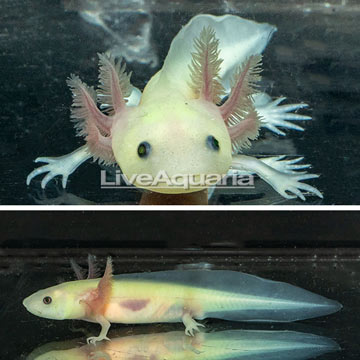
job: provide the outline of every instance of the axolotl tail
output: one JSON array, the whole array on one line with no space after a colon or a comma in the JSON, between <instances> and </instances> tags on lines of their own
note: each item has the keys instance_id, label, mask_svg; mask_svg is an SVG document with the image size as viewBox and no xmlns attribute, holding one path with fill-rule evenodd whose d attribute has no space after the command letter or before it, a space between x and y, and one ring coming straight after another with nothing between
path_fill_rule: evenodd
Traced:
<instances>
[{"instance_id":1,"label":"axolotl tail","mask_svg":"<svg viewBox=\"0 0 360 360\"><path fill-rule=\"evenodd\" d=\"M265 322L289 322L323 316L339 311L342 307L340 303L287 283L268 280L255 276L249 274L226 271L221 273L213 274L213 281L219 283L218 288L227 287L230 283L233 290L228 296L227 304L225 309L216 309L216 306L206 313L206 317L222 318L228 320L254 321Z\"/></svg>"},{"instance_id":2,"label":"axolotl tail","mask_svg":"<svg viewBox=\"0 0 360 360\"><path fill-rule=\"evenodd\" d=\"M281 322L288 322L328 315L341 309L342 305L337 302L298 287L282 282L273 281L240 272L216 270L186 270L184 271L166 271L138 274L120 275L119 278L124 279L156 282L160 285L176 284L195 289L197 300L202 305L203 313L201 317L195 317L200 320L204 318L218 318L227 320L242 321Z\"/></svg>"}]
</instances>

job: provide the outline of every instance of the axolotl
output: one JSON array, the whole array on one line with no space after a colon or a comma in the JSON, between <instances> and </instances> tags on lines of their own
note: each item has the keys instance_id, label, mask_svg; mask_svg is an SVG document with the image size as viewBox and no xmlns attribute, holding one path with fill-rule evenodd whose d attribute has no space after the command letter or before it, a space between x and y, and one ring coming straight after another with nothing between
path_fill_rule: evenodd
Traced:
<instances>
[{"instance_id":1,"label":"axolotl","mask_svg":"<svg viewBox=\"0 0 360 360\"><path fill-rule=\"evenodd\" d=\"M66 282L37 292L25 299L23 303L29 312L41 317L58 320L71 319L78 319L99 323L102 328L99 336L86 339L91 344L106 339L111 323L135 324L139 323L182 322L185 326L185 334L191 336L203 325L195 321L207 318L216 318L235 321L288 322L326 315L338 311L342 306L337 302L289 284L268 280L240 272L221 270L177 270L128 274L113 276L111 259L109 257L102 279L89 279Z\"/></svg>"},{"instance_id":2,"label":"axolotl","mask_svg":"<svg viewBox=\"0 0 360 360\"><path fill-rule=\"evenodd\" d=\"M260 128L266 128L279 135L285 135L280 127L298 130L304 129L291 120L308 120L312 117L293 113L299 109L306 107L305 103L278 105L286 99L282 97L274 99L258 90L262 60L261 54L277 28L265 23L258 23L233 15L216 16L201 14L193 18L175 37L162 67L149 81L142 92L131 84L130 78L121 59L117 61L111 55L99 54L99 85L96 91L82 82L78 76L73 75L67 80L73 94L72 117L79 135L85 138L86 144L70 154L59 157L39 157L34 161L48 163L31 172L27 178L28 185L35 176L47 173L40 184L44 188L51 179L58 175L62 176L62 187L66 187L69 175L82 163L90 158L109 165L118 165L128 180L138 187L161 193L173 194L198 191L213 185L228 173L256 174L268 183L285 198L300 198L305 201L305 193L311 193L322 198L322 194L314 187L301 181L318 177L305 171L310 165L299 163L303 158L285 159L284 155L260 158L240 154L258 137Z\"/></svg>"}]
</instances>

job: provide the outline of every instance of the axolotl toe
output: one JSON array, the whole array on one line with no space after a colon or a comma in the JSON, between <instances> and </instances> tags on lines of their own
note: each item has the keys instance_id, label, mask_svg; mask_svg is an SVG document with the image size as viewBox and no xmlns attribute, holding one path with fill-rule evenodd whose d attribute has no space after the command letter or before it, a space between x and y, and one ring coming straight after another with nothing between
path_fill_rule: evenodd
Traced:
<instances>
[{"instance_id":1,"label":"axolotl toe","mask_svg":"<svg viewBox=\"0 0 360 360\"><path fill-rule=\"evenodd\" d=\"M259 92L258 83L261 78L262 52L276 30L273 25L261 24L232 15L217 16L207 15L198 15L182 28L173 40L163 66L149 81L142 92L132 85L124 64L109 55L99 53L99 85L96 91L81 81L79 77L73 75L67 80L73 94L72 117L79 135L85 138L86 144L71 154L57 158L40 157L36 161L49 163L31 172L26 180L28 184L37 175L47 173L42 182L42 188L56 175L63 175L62 185L66 186L68 177L81 163L90 158L106 164L117 164L129 181L138 187L162 193L182 193L198 191L213 185L229 173L256 174L266 181L285 198L300 198L305 200L304 191L322 197L319 190L301 181L314 178L319 175L306 173L307 164L299 164L301 158L287 160L282 156L259 159L240 154L257 139L261 126L280 135L286 135L279 127L303 131L291 120L310 120L309 116L292 113L308 105L302 103L285 105L279 105L285 98L273 100L266 94Z\"/></svg>"},{"instance_id":2,"label":"axolotl toe","mask_svg":"<svg viewBox=\"0 0 360 360\"><path fill-rule=\"evenodd\" d=\"M136 324L140 323L183 322L186 335L192 336L205 326L195 320L214 318L236 321L285 322L312 318L333 313L341 309L341 305L337 302L311 292L286 283L267 280L256 276L234 271L218 270L179 270L117 275L112 276L112 259L108 258L107 264L103 277L95 279L90 278L67 282L46 289L40 290L25 299L23 303L27 310L35 315L45 318L61 320L68 319L77 319L100 323L101 327L100 336L88 338L88 342L93 343L103 340L108 340L107 335L111 323L119 323Z\"/></svg>"}]
</instances>

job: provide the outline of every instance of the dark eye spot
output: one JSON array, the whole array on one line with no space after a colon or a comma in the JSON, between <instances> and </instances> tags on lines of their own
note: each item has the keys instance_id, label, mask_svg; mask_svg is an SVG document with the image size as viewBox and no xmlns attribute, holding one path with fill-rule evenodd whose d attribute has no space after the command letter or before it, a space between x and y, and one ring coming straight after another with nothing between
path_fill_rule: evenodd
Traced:
<instances>
[{"instance_id":1,"label":"dark eye spot","mask_svg":"<svg viewBox=\"0 0 360 360\"><path fill-rule=\"evenodd\" d=\"M52 300L53 299L49 296L47 296L43 298L43 303L47 305L51 304Z\"/></svg>"},{"instance_id":2,"label":"dark eye spot","mask_svg":"<svg viewBox=\"0 0 360 360\"><path fill-rule=\"evenodd\" d=\"M142 142L138 147L138 155L140 158L144 158L148 156L150 152L151 148L151 145L147 142Z\"/></svg>"},{"instance_id":3,"label":"dark eye spot","mask_svg":"<svg viewBox=\"0 0 360 360\"><path fill-rule=\"evenodd\" d=\"M212 150L218 151L220 149L219 142L214 136L209 135L206 139L206 145Z\"/></svg>"}]
</instances>

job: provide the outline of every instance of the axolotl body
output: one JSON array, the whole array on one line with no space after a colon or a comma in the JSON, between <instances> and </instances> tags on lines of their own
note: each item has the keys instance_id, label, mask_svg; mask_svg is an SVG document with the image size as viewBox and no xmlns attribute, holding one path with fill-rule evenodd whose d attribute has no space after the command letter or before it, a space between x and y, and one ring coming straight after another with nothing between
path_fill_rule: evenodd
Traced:
<instances>
[{"instance_id":1,"label":"axolotl body","mask_svg":"<svg viewBox=\"0 0 360 360\"><path fill-rule=\"evenodd\" d=\"M232 15L217 16L207 15L198 15L182 28L173 40L162 68L150 80L142 92L131 84L130 78L121 62L105 54L99 54L99 87L96 91L84 83L74 74L67 80L73 94L72 118L80 136L85 138L86 144L72 153L58 158L40 157L35 161L49 163L29 173L27 184L37 175L47 173L41 184L43 188L55 176L62 175L62 186L66 187L68 176L82 163L91 157L105 164L119 165L121 170L134 185L157 192L173 194L198 191L213 185L228 173L256 174L266 181L285 198L305 197L303 191L322 197L319 190L301 181L319 176L301 171L311 165L299 164L302 158L286 160L284 156L257 158L238 153L251 145L251 141L257 139L261 126L281 135L286 135L279 127L301 130L303 128L287 120L310 120L309 116L291 113L308 105L302 103L278 106L285 97L273 100L267 94L259 92L257 86L260 79L262 53L277 27L267 24L261 24ZM212 175L212 181L204 182L204 178ZM173 182L164 181L164 175ZM189 184L189 176L193 182Z\"/></svg>"},{"instance_id":2,"label":"axolotl body","mask_svg":"<svg viewBox=\"0 0 360 360\"><path fill-rule=\"evenodd\" d=\"M90 279L67 282L39 291L25 299L23 303L27 310L38 316L53 319L79 319L102 324L100 336L88 338L88 342L94 343L105 339L111 323L132 323L183 322L186 328L185 333L192 336L202 325L195 321L207 318L216 318L235 321L286 322L322 316L339 310L342 306L337 302L286 283L271 281L240 272L215 270L176 270L112 276L112 263L109 257L104 275L101 279Z\"/></svg>"}]
</instances>

